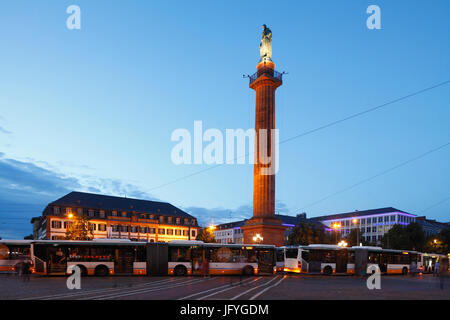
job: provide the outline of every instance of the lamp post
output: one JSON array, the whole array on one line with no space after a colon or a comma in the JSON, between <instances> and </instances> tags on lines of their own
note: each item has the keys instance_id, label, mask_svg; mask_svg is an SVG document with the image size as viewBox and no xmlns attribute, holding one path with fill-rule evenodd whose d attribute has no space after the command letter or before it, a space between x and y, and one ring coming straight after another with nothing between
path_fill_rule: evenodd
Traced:
<instances>
[{"instance_id":1,"label":"lamp post","mask_svg":"<svg viewBox=\"0 0 450 320\"><path fill-rule=\"evenodd\" d=\"M347 247L348 243L345 241L343 240L339 242L338 245L342 247Z\"/></svg>"},{"instance_id":2,"label":"lamp post","mask_svg":"<svg viewBox=\"0 0 450 320\"><path fill-rule=\"evenodd\" d=\"M357 241L356 245L359 246L360 241L359 236L360 227L359 224L359 220L355 218L355 219L352 220L353 224L355 224L357 229Z\"/></svg>"},{"instance_id":3,"label":"lamp post","mask_svg":"<svg viewBox=\"0 0 450 320\"><path fill-rule=\"evenodd\" d=\"M335 229L335 233L336 241L337 243L338 239L337 233L338 229L342 226L338 223L333 223L332 226L333 229Z\"/></svg>"},{"instance_id":4,"label":"lamp post","mask_svg":"<svg viewBox=\"0 0 450 320\"><path fill-rule=\"evenodd\" d=\"M263 238L259 233L257 234L253 237L253 241L259 244L260 243L263 241Z\"/></svg>"}]
</instances>

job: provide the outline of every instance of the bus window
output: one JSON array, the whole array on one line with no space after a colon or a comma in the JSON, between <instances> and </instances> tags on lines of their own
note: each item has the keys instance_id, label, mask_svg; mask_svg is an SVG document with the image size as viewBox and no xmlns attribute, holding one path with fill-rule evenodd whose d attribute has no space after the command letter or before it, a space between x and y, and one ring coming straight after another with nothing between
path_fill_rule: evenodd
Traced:
<instances>
[{"instance_id":1,"label":"bus window","mask_svg":"<svg viewBox=\"0 0 450 320\"><path fill-rule=\"evenodd\" d=\"M336 261L336 252L334 251L326 251L323 258L323 262L328 263L335 263Z\"/></svg>"},{"instance_id":2,"label":"bus window","mask_svg":"<svg viewBox=\"0 0 450 320\"><path fill-rule=\"evenodd\" d=\"M355 252L353 251L349 251L348 254L348 263L352 263L351 264L355 263Z\"/></svg>"},{"instance_id":3,"label":"bus window","mask_svg":"<svg viewBox=\"0 0 450 320\"><path fill-rule=\"evenodd\" d=\"M190 248L185 246L181 247L169 247L169 262L190 262L191 258L190 252Z\"/></svg>"},{"instance_id":4,"label":"bus window","mask_svg":"<svg viewBox=\"0 0 450 320\"><path fill-rule=\"evenodd\" d=\"M276 253L277 257L277 262L283 262L284 260L284 250L282 249L277 249Z\"/></svg>"},{"instance_id":5,"label":"bus window","mask_svg":"<svg viewBox=\"0 0 450 320\"><path fill-rule=\"evenodd\" d=\"M301 255L302 259L306 261L307 262L309 262L309 252L307 251L301 251Z\"/></svg>"},{"instance_id":6,"label":"bus window","mask_svg":"<svg viewBox=\"0 0 450 320\"><path fill-rule=\"evenodd\" d=\"M368 256L368 263L377 264L381 263L380 262L380 255L379 253L371 252L370 252Z\"/></svg>"},{"instance_id":7,"label":"bus window","mask_svg":"<svg viewBox=\"0 0 450 320\"><path fill-rule=\"evenodd\" d=\"M297 259L298 257L298 249L296 248L294 249L286 249L286 258L290 258Z\"/></svg>"}]
</instances>

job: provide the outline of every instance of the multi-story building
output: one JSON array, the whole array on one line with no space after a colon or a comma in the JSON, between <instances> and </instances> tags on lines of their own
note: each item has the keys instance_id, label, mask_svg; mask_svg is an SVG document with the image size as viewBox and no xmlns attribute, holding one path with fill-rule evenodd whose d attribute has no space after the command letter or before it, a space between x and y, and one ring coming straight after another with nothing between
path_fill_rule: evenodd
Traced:
<instances>
[{"instance_id":1,"label":"multi-story building","mask_svg":"<svg viewBox=\"0 0 450 320\"><path fill-rule=\"evenodd\" d=\"M443 230L448 229L450 229L450 224L448 223L444 223L436 221L437 220L428 219L427 220L425 216L421 216L416 218L416 222L420 225L421 225L424 232L427 237L438 234Z\"/></svg>"},{"instance_id":2,"label":"multi-story building","mask_svg":"<svg viewBox=\"0 0 450 320\"><path fill-rule=\"evenodd\" d=\"M215 238L218 243L243 243L243 230L240 228L245 225L245 220L240 220L242 221L233 222L217 225L213 233ZM296 216L280 215L276 215L274 216L282 221L282 225L286 227L285 232L284 238L286 243L287 237L294 227L301 222L306 220L306 214L303 213Z\"/></svg>"},{"instance_id":3,"label":"multi-story building","mask_svg":"<svg viewBox=\"0 0 450 320\"><path fill-rule=\"evenodd\" d=\"M384 208L351 212L322 216L307 219L311 221L321 222L325 227L327 231L335 231L340 232L342 236L348 235L352 229L359 227L360 231L361 240L369 243L380 244L382 238L395 224L406 225L416 221L417 216L391 207Z\"/></svg>"},{"instance_id":4,"label":"multi-story building","mask_svg":"<svg viewBox=\"0 0 450 320\"><path fill-rule=\"evenodd\" d=\"M88 218L93 230L93 238L128 239L136 241L159 242L167 242L171 240L188 240L195 239L198 233L199 227L197 223L197 219L180 209L168 203L102 195L79 192L72 192L47 205L41 216L32 219L34 239L49 239L54 240L65 239L67 229L76 215Z\"/></svg>"}]
</instances>

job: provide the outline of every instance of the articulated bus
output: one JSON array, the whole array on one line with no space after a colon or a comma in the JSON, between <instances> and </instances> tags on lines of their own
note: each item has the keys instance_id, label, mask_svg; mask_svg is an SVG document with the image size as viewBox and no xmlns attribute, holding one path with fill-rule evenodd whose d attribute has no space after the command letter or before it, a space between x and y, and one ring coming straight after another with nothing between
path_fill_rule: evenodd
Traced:
<instances>
[{"instance_id":1,"label":"articulated bus","mask_svg":"<svg viewBox=\"0 0 450 320\"><path fill-rule=\"evenodd\" d=\"M416 251L412 251L383 249L379 247L357 246L349 248L332 245L315 244L307 246L289 246L280 248L284 253L284 265L281 267L281 255L278 251L277 258L277 270L281 269L286 272L303 273L320 273L329 275L338 273L343 274L354 274L357 265L363 269L366 268L366 273L372 265L377 265L382 273L389 274L408 274L411 264L415 263L418 271L422 271L422 260L424 255Z\"/></svg>"},{"instance_id":2,"label":"articulated bus","mask_svg":"<svg viewBox=\"0 0 450 320\"><path fill-rule=\"evenodd\" d=\"M23 262L31 262L30 255L30 240L0 240L0 272L5 272L9 273L13 272L17 272L19 265Z\"/></svg>"},{"instance_id":3,"label":"articulated bus","mask_svg":"<svg viewBox=\"0 0 450 320\"><path fill-rule=\"evenodd\" d=\"M82 275L96 275L100 276L113 275L191 275L200 274L200 267L205 258L209 263L209 275L248 274L275 273L275 247L266 245L217 244L205 243L198 241L172 241L168 243L157 243L135 242L124 240L105 240L83 241L53 240L42 240L31 242L31 254L34 265L34 272L43 275L62 275L71 274L75 265L81 269Z\"/></svg>"},{"instance_id":4,"label":"articulated bus","mask_svg":"<svg viewBox=\"0 0 450 320\"><path fill-rule=\"evenodd\" d=\"M443 258L447 257L448 256L442 254L428 253L421 253L420 258L421 272L426 273L433 273L435 268L435 264Z\"/></svg>"}]
</instances>

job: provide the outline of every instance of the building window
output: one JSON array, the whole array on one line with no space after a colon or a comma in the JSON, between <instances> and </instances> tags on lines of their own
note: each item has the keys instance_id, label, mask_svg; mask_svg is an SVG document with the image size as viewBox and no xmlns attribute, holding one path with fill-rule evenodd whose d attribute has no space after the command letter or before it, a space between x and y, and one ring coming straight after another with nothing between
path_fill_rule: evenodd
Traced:
<instances>
[{"instance_id":1,"label":"building window","mask_svg":"<svg viewBox=\"0 0 450 320\"><path fill-rule=\"evenodd\" d=\"M181 221L181 219L180 218L176 218L176 224L178 224L179 225Z\"/></svg>"},{"instance_id":2,"label":"building window","mask_svg":"<svg viewBox=\"0 0 450 320\"><path fill-rule=\"evenodd\" d=\"M172 223L173 219L173 218L169 216L167 219L168 221L168 223Z\"/></svg>"},{"instance_id":3,"label":"building window","mask_svg":"<svg viewBox=\"0 0 450 320\"><path fill-rule=\"evenodd\" d=\"M59 215L60 211L60 208L58 207L53 207L53 212L55 215Z\"/></svg>"},{"instance_id":4,"label":"building window","mask_svg":"<svg viewBox=\"0 0 450 320\"><path fill-rule=\"evenodd\" d=\"M55 229L61 229L62 225L61 221L57 221L53 220L52 223L52 228Z\"/></svg>"},{"instance_id":5,"label":"building window","mask_svg":"<svg viewBox=\"0 0 450 320\"><path fill-rule=\"evenodd\" d=\"M105 211L104 210L100 210L99 215L100 218L105 218Z\"/></svg>"},{"instance_id":6,"label":"building window","mask_svg":"<svg viewBox=\"0 0 450 320\"><path fill-rule=\"evenodd\" d=\"M192 230L191 232L191 236L194 237L196 237L196 230Z\"/></svg>"},{"instance_id":7,"label":"building window","mask_svg":"<svg viewBox=\"0 0 450 320\"><path fill-rule=\"evenodd\" d=\"M391 215L390 218L391 223L393 221L395 221L395 215Z\"/></svg>"},{"instance_id":8,"label":"building window","mask_svg":"<svg viewBox=\"0 0 450 320\"><path fill-rule=\"evenodd\" d=\"M112 216L117 216L117 211L113 210L112 212Z\"/></svg>"},{"instance_id":9,"label":"building window","mask_svg":"<svg viewBox=\"0 0 450 320\"><path fill-rule=\"evenodd\" d=\"M165 229L164 228L160 228L159 227L158 232L160 235L164 235L165 233Z\"/></svg>"},{"instance_id":10,"label":"building window","mask_svg":"<svg viewBox=\"0 0 450 320\"><path fill-rule=\"evenodd\" d=\"M127 217L127 212L125 211L124 210L121 214L122 217Z\"/></svg>"},{"instance_id":11,"label":"building window","mask_svg":"<svg viewBox=\"0 0 450 320\"><path fill-rule=\"evenodd\" d=\"M180 236L181 236L181 230L180 229L176 229L175 231L175 235Z\"/></svg>"},{"instance_id":12,"label":"building window","mask_svg":"<svg viewBox=\"0 0 450 320\"><path fill-rule=\"evenodd\" d=\"M98 231L106 231L106 224L98 224Z\"/></svg>"},{"instance_id":13,"label":"building window","mask_svg":"<svg viewBox=\"0 0 450 320\"><path fill-rule=\"evenodd\" d=\"M173 235L173 229L167 229L167 235Z\"/></svg>"},{"instance_id":14,"label":"building window","mask_svg":"<svg viewBox=\"0 0 450 320\"><path fill-rule=\"evenodd\" d=\"M148 228L148 233L151 234L155 234L156 233L156 229L154 228Z\"/></svg>"},{"instance_id":15,"label":"building window","mask_svg":"<svg viewBox=\"0 0 450 320\"><path fill-rule=\"evenodd\" d=\"M89 217L94 217L94 210L90 210L88 211Z\"/></svg>"},{"instance_id":16,"label":"building window","mask_svg":"<svg viewBox=\"0 0 450 320\"><path fill-rule=\"evenodd\" d=\"M183 236L188 236L188 230L183 230Z\"/></svg>"}]
</instances>

